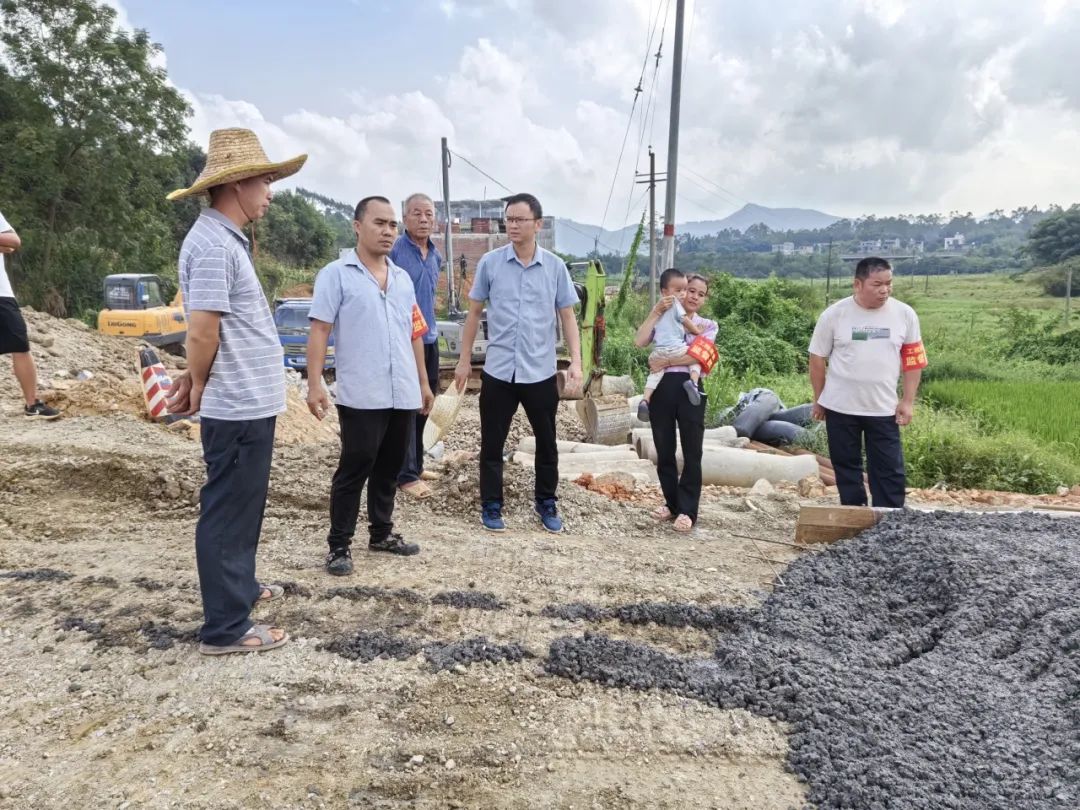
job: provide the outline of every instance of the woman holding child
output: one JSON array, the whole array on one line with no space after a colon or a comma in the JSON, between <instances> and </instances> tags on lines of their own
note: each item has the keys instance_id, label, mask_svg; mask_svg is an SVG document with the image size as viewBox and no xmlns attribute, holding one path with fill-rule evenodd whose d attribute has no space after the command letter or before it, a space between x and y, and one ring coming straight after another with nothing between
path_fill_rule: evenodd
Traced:
<instances>
[{"instance_id":1,"label":"woman holding child","mask_svg":"<svg viewBox=\"0 0 1080 810\"><path fill-rule=\"evenodd\" d=\"M635 343L642 348L656 341L658 345L650 357L650 378L646 386L647 399L638 417L650 423L657 454L657 472L666 503L652 514L659 520L674 520L675 531L689 532L697 521L702 481L701 464L705 424L706 398L700 377L711 369L717 358L715 343L718 328L715 322L697 314L707 298L708 281L700 275L687 276L675 268L665 270L660 279L661 297L637 332ZM677 354L659 343L659 337L681 328L684 350ZM676 426L679 434L684 462L680 477L676 457Z\"/></svg>"}]
</instances>

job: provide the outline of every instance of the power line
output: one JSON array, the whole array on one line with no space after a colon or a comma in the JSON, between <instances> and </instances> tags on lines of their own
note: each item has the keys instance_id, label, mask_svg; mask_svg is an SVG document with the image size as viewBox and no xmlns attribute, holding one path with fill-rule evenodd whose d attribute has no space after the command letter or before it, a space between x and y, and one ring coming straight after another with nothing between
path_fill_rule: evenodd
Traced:
<instances>
[{"instance_id":1,"label":"power line","mask_svg":"<svg viewBox=\"0 0 1080 810\"><path fill-rule=\"evenodd\" d=\"M466 158L452 150L448 150L453 155L464 161L467 164L486 178L490 180L502 188L509 193L513 193L511 189L490 175Z\"/></svg>"},{"instance_id":2,"label":"power line","mask_svg":"<svg viewBox=\"0 0 1080 810\"><path fill-rule=\"evenodd\" d=\"M647 42L640 73L634 92L634 97L628 118L608 195L600 225L601 230L605 226L607 217L621 165L624 155L627 141L633 124L633 119L640 96L643 91L642 85L651 53L652 42L659 16L659 4L657 14L654 20Z\"/></svg>"},{"instance_id":3,"label":"power line","mask_svg":"<svg viewBox=\"0 0 1080 810\"><path fill-rule=\"evenodd\" d=\"M731 200L721 195L714 190L706 186L694 179L694 177L684 175L680 170L680 178L689 182L694 185L699 189L712 196L726 205L738 205Z\"/></svg>"},{"instance_id":4,"label":"power line","mask_svg":"<svg viewBox=\"0 0 1080 810\"><path fill-rule=\"evenodd\" d=\"M749 201L737 194L725 188L714 181L695 172L684 165L680 167L680 170L685 169L688 173L713 186L721 192L729 196L734 201L738 203L748 203Z\"/></svg>"}]
</instances>

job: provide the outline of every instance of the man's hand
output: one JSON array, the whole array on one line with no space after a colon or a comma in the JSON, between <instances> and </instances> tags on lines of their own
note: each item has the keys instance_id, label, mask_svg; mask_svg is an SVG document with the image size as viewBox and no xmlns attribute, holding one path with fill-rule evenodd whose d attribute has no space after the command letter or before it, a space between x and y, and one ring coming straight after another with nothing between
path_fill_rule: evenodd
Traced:
<instances>
[{"instance_id":1,"label":"man's hand","mask_svg":"<svg viewBox=\"0 0 1080 810\"><path fill-rule=\"evenodd\" d=\"M461 356L455 369L455 387L459 394L464 393L466 387L471 374L471 363L467 357Z\"/></svg>"},{"instance_id":2,"label":"man's hand","mask_svg":"<svg viewBox=\"0 0 1080 810\"><path fill-rule=\"evenodd\" d=\"M813 421L826 421L826 410L815 401L812 405L811 414Z\"/></svg>"},{"instance_id":3,"label":"man's hand","mask_svg":"<svg viewBox=\"0 0 1080 810\"><path fill-rule=\"evenodd\" d=\"M673 306L675 301L675 296L662 296L653 308L653 313L658 317L661 315Z\"/></svg>"},{"instance_id":4,"label":"man's hand","mask_svg":"<svg viewBox=\"0 0 1080 810\"><path fill-rule=\"evenodd\" d=\"M7 246L0 246L0 254L7 254L15 252L15 248Z\"/></svg>"},{"instance_id":5,"label":"man's hand","mask_svg":"<svg viewBox=\"0 0 1080 810\"><path fill-rule=\"evenodd\" d=\"M435 395L427 382L425 381L422 386L421 390L422 398L422 405L420 409L420 413L425 416L429 414L434 404L435 399Z\"/></svg>"},{"instance_id":6,"label":"man's hand","mask_svg":"<svg viewBox=\"0 0 1080 810\"><path fill-rule=\"evenodd\" d=\"M307 398L307 404L310 412L320 421L325 418L329 411L331 406L329 395L320 377L313 380L309 375L309 388Z\"/></svg>"},{"instance_id":7,"label":"man's hand","mask_svg":"<svg viewBox=\"0 0 1080 810\"><path fill-rule=\"evenodd\" d=\"M659 373L664 371L669 365L667 358L657 357L649 361L649 368L651 373Z\"/></svg>"},{"instance_id":8,"label":"man's hand","mask_svg":"<svg viewBox=\"0 0 1080 810\"><path fill-rule=\"evenodd\" d=\"M583 380L583 371L580 363L571 363L566 371L564 392L572 394L580 390Z\"/></svg>"},{"instance_id":9,"label":"man's hand","mask_svg":"<svg viewBox=\"0 0 1080 810\"><path fill-rule=\"evenodd\" d=\"M913 403L908 402L901 400L896 409L896 423L900 426L906 426L912 421L914 408Z\"/></svg>"},{"instance_id":10,"label":"man's hand","mask_svg":"<svg viewBox=\"0 0 1080 810\"><path fill-rule=\"evenodd\" d=\"M203 386L194 386L190 373L185 371L172 381L170 392L166 398L166 406L168 413L180 416L192 416L200 410Z\"/></svg>"}]
</instances>

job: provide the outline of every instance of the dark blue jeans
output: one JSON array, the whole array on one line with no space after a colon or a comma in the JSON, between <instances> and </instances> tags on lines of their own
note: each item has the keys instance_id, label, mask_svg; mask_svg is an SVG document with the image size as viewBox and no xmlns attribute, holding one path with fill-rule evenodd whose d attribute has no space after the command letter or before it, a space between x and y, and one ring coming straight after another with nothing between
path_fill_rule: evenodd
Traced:
<instances>
[{"instance_id":1,"label":"dark blue jeans","mask_svg":"<svg viewBox=\"0 0 1080 810\"><path fill-rule=\"evenodd\" d=\"M423 432L427 421L427 416L415 411L413 419L414 424L410 429L410 439L405 458L402 468L397 478L397 484L401 485L419 480L424 468ZM439 362L438 343L424 345L424 358L428 381L432 391L437 394L439 390Z\"/></svg>"},{"instance_id":2,"label":"dark blue jeans","mask_svg":"<svg viewBox=\"0 0 1080 810\"><path fill-rule=\"evenodd\" d=\"M904 507L906 476L899 428L894 416L855 416L826 409L826 424L830 458L834 468L841 504L863 506L867 504L867 495L863 478L863 446L864 438L872 504L876 507Z\"/></svg>"},{"instance_id":3,"label":"dark blue jeans","mask_svg":"<svg viewBox=\"0 0 1080 810\"><path fill-rule=\"evenodd\" d=\"M200 515L196 529L196 554L205 621L199 635L204 643L215 645L231 645L252 627L249 614L260 594L260 587L255 575L256 555L269 483L276 417L243 421L229 421L203 417L201 421L201 437L208 478L201 490Z\"/></svg>"}]
</instances>

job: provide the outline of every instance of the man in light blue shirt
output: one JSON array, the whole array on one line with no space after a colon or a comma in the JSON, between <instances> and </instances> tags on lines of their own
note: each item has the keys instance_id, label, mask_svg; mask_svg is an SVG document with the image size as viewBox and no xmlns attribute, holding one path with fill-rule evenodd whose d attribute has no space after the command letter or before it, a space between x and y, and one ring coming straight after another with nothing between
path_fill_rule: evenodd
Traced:
<instances>
[{"instance_id":1,"label":"man in light blue shirt","mask_svg":"<svg viewBox=\"0 0 1080 810\"><path fill-rule=\"evenodd\" d=\"M332 482L326 570L334 576L352 573L351 545L359 514L361 492L366 482L368 490L369 550L405 556L418 553L420 548L393 532L392 518L397 482L417 409L427 414L434 400L424 365L422 339L429 329L416 303L412 282L406 272L387 259L398 231L394 211L386 197L364 197L356 207L354 225L358 245L318 272L310 314L311 324L307 354L309 388L308 407L319 420L325 417L331 402L321 379L326 349L331 329L335 332L337 396L341 441L340 461Z\"/></svg>"},{"instance_id":2,"label":"man in light blue shirt","mask_svg":"<svg viewBox=\"0 0 1080 810\"><path fill-rule=\"evenodd\" d=\"M579 333L573 306L579 301L565 263L556 255L538 246L537 239L542 220L541 203L532 194L517 194L506 198L505 220L510 244L486 253L479 261L470 295L470 307L463 330L460 359L455 372L456 386L463 391L471 371L472 349L486 303L488 341L480 398L481 432L480 481L483 526L490 531L503 532L503 450L517 406L523 406L536 438L535 471L535 510L546 530L560 533L563 524L557 512L558 456L555 427L559 396L556 380L556 323L559 319L572 361L567 372L567 389L572 390L581 385L582 373Z\"/></svg>"},{"instance_id":3,"label":"man in light blue shirt","mask_svg":"<svg viewBox=\"0 0 1080 810\"><path fill-rule=\"evenodd\" d=\"M398 237L390 253L390 260L408 274L413 284L417 304L428 326L428 331L422 338L425 367L429 384L433 392L438 391L439 371L438 333L436 322L436 294L442 258L430 238L435 220L434 204L430 197L421 193L414 193L405 200L403 214L405 233ZM423 433L427 418L418 412L414 418L415 425L410 434L410 443L405 460L397 480L402 491L419 498L429 497L431 488L422 479L424 454Z\"/></svg>"}]
</instances>

